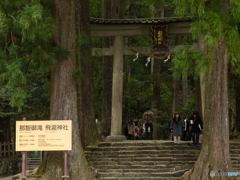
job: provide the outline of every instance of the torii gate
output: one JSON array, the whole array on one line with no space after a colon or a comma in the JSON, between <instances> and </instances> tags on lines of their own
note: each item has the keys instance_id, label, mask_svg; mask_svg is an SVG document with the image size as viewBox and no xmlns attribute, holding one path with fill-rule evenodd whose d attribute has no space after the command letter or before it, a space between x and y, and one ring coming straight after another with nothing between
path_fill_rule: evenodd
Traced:
<instances>
[{"instance_id":1,"label":"torii gate","mask_svg":"<svg viewBox=\"0 0 240 180\"><path fill-rule=\"evenodd\" d=\"M151 26L162 25L168 25L168 35L182 35L191 34L190 29L192 20L190 17L184 18L179 18L178 17L174 18L134 19L106 19L90 18L90 33L91 37L99 38L114 37L114 46L109 48L92 48L92 56L114 56L113 71L112 98L112 104L111 127L111 134L106 139L106 141L113 142L126 140L126 137L122 135L122 105L123 83L123 55L135 55L137 51L147 55L153 55L166 54L168 53L173 54L180 46L169 47L169 51L151 51L151 47L134 47L134 51L125 46L124 45L124 37L149 36L151 36ZM198 44L194 44L192 48L198 48Z\"/></svg>"}]
</instances>

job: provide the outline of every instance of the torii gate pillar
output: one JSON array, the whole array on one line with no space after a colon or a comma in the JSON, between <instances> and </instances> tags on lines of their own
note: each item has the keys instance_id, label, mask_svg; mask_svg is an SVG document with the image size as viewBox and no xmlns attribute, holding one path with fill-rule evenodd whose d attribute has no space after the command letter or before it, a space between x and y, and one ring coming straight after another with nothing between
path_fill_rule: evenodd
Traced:
<instances>
[{"instance_id":1,"label":"torii gate pillar","mask_svg":"<svg viewBox=\"0 0 240 180\"><path fill-rule=\"evenodd\" d=\"M124 41L123 36L115 36L114 47L114 54L113 75L112 96L112 105L111 126L111 135L106 138L106 141L109 142L125 141L126 137L122 135L122 104L123 84L123 65L124 45Z\"/></svg>"}]
</instances>

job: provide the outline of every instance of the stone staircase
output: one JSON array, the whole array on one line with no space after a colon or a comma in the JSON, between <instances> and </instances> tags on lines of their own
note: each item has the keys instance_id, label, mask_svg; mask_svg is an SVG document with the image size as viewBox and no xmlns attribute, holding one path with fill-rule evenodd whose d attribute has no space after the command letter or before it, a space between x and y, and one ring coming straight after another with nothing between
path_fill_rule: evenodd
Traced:
<instances>
[{"instance_id":1,"label":"stone staircase","mask_svg":"<svg viewBox=\"0 0 240 180\"><path fill-rule=\"evenodd\" d=\"M101 143L97 146L92 146L86 147L85 151L86 157L90 166L94 168L97 175L98 180L170 180L179 180L182 175L187 171L192 168L196 161L200 153L201 147L191 146L191 142L182 142L181 146L173 146L173 141L156 141L129 141L112 143L108 142ZM231 141L230 146L231 159L236 172L240 172L240 141Z\"/></svg>"}]
</instances>

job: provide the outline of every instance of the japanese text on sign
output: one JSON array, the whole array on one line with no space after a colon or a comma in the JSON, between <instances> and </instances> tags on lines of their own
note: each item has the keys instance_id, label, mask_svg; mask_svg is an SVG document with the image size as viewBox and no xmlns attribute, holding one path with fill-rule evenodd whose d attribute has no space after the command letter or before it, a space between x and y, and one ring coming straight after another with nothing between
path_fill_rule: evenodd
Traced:
<instances>
[{"instance_id":1,"label":"japanese text on sign","mask_svg":"<svg viewBox=\"0 0 240 180\"><path fill-rule=\"evenodd\" d=\"M158 31L158 44L162 44L162 42L161 42L163 39L163 32L162 31Z\"/></svg>"},{"instance_id":2,"label":"japanese text on sign","mask_svg":"<svg viewBox=\"0 0 240 180\"><path fill-rule=\"evenodd\" d=\"M16 151L52 151L71 150L72 146L72 121L70 120L59 120L57 121L17 121L16 124Z\"/></svg>"}]
</instances>

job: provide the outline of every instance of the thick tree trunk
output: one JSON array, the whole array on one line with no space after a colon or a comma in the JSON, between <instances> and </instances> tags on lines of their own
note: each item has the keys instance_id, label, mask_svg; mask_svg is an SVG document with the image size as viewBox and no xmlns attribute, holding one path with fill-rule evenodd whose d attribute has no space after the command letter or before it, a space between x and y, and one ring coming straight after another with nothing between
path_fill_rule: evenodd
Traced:
<instances>
[{"instance_id":1,"label":"thick tree trunk","mask_svg":"<svg viewBox=\"0 0 240 180\"><path fill-rule=\"evenodd\" d=\"M209 80L206 85L205 110L204 127L202 148L198 159L194 166L189 172L184 175L183 179L186 180L190 179L192 180L196 180L221 179L228 179L225 177L216 177L210 178L210 171L219 172L233 172L232 165L230 158L229 151L229 129L228 106L228 89L227 82L228 80L227 75L228 71L227 66L227 59L226 40L223 38L219 38L218 42L217 47L214 52L214 56L212 64L208 71Z\"/></svg>"},{"instance_id":2,"label":"thick tree trunk","mask_svg":"<svg viewBox=\"0 0 240 180\"><path fill-rule=\"evenodd\" d=\"M102 86L103 90L102 91L102 112L101 131L101 135L105 136L105 137L110 135L111 125L111 119L112 99L112 90L113 70L113 56L103 56L102 61ZM116 16L116 9L115 2L112 0L102 0L102 18L107 19L114 19ZM104 48L108 48L114 44L114 39L112 38L103 38L102 41L102 47Z\"/></svg>"},{"instance_id":3,"label":"thick tree trunk","mask_svg":"<svg viewBox=\"0 0 240 180\"><path fill-rule=\"evenodd\" d=\"M91 49L90 44L85 46L86 50L85 50L88 55L87 57L81 57L77 56L78 58L78 65L80 65L81 69L81 73L82 77L78 92L80 94L78 95L79 101L79 122L83 121L85 121L81 123L84 136L84 141L83 148L97 141L98 137L97 125L95 119L94 97L93 86L94 88L93 81L93 67L92 60L91 60L87 58L91 56ZM77 35L84 33L89 36L90 35L89 16L89 0L80 0L76 5L76 31ZM80 19L79 17L80 14Z\"/></svg>"},{"instance_id":4,"label":"thick tree trunk","mask_svg":"<svg viewBox=\"0 0 240 180\"><path fill-rule=\"evenodd\" d=\"M154 60L154 63L153 72L156 79L156 83L154 83L153 90L153 97L154 107L157 111L157 114L155 116L155 121L156 119L154 126L154 140L160 140L161 138L161 129L160 131L161 123L160 115L161 99L160 92L161 90L160 85L161 87L160 75L161 65L161 61L159 60Z\"/></svg>"},{"instance_id":5,"label":"thick tree trunk","mask_svg":"<svg viewBox=\"0 0 240 180\"><path fill-rule=\"evenodd\" d=\"M50 116L50 120L62 120L66 115L72 122L72 150L68 152L68 173L70 177L69 180L93 180L94 177L86 161L84 152L83 152L80 140L79 124L78 120L77 87L75 81L72 77L72 71L76 63L76 55L74 51L70 51L70 55L67 57L60 57L55 64L51 72L51 93ZM75 17L76 7L79 7L79 1L75 0L71 0L67 1L63 0L54 0L55 7L54 14L55 26L55 30L53 36L54 40L58 43L64 48L72 49L74 47L76 30L76 21ZM43 179L49 180L52 179L62 179L63 171L63 152L48 152L37 173L43 174Z\"/></svg>"},{"instance_id":6,"label":"thick tree trunk","mask_svg":"<svg viewBox=\"0 0 240 180\"><path fill-rule=\"evenodd\" d=\"M182 79L182 98L183 106L185 107L188 103L188 81L187 74L186 76L183 72Z\"/></svg>"},{"instance_id":7,"label":"thick tree trunk","mask_svg":"<svg viewBox=\"0 0 240 180\"><path fill-rule=\"evenodd\" d=\"M194 84L195 88L195 111L196 109L199 113L200 117L202 117L202 110L201 95L201 91L200 82L200 78L196 79L198 80L195 80Z\"/></svg>"}]
</instances>

